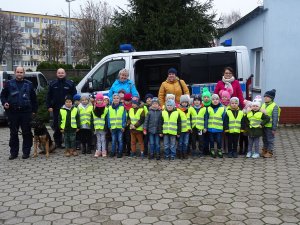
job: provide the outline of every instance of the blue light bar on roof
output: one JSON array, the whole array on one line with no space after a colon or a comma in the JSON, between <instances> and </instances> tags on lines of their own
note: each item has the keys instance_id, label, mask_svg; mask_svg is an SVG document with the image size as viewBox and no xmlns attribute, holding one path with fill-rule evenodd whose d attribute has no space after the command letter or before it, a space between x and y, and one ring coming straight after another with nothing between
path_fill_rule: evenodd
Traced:
<instances>
[{"instance_id":1,"label":"blue light bar on roof","mask_svg":"<svg viewBox=\"0 0 300 225\"><path fill-rule=\"evenodd\" d=\"M232 38L228 39L221 43L221 45L226 47L227 46L232 46Z\"/></svg>"},{"instance_id":2,"label":"blue light bar on roof","mask_svg":"<svg viewBox=\"0 0 300 225\"><path fill-rule=\"evenodd\" d=\"M121 52L125 53L126 52L134 52L135 51L134 47L130 44L121 44L119 47Z\"/></svg>"}]
</instances>

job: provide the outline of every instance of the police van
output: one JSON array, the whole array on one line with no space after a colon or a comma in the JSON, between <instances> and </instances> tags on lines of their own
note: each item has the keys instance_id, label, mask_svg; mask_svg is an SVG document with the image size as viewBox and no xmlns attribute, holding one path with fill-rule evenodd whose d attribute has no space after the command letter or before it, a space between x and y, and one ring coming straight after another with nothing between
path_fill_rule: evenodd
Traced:
<instances>
[{"instance_id":1,"label":"police van","mask_svg":"<svg viewBox=\"0 0 300 225\"><path fill-rule=\"evenodd\" d=\"M135 52L130 45L119 46L123 52L106 56L84 77L76 87L78 93L89 93L101 91L106 94L116 79L120 70L126 68L129 72L129 78L134 82L142 99L147 93L151 93L155 96L158 96L158 91L162 82L166 80L167 76L167 72L170 67L175 67L178 71L178 76L186 82L192 93L200 93L203 86L207 86L213 92L215 86L217 81L221 80L223 69L228 66L232 67L236 72L235 76L240 82L246 98L246 82L250 75L250 65L247 47L241 46L223 47L223 46L207 48L183 49L155 51Z\"/></svg>"}]
</instances>

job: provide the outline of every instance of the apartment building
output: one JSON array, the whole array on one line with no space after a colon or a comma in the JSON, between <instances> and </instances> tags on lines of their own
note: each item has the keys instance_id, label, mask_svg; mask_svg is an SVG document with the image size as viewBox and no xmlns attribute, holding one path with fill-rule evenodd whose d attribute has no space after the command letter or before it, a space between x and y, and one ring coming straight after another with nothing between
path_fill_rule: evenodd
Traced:
<instances>
[{"instance_id":1,"label":"apartment building","mask_svg":"<svg viewBox=\"0 0 300 225\"><path fill-rule=\"evenodd\" d=\"M20 48L14 50L13 56L9 55L5 55L1 64L0 62L0 68L2 64L2 70L11 70L18 66L22 66L26 69L30 69L35 71L37 66L40 62L45 61L44 53L41 50L41 44L39 38L37 38L50 24L59 26L61 29L67 33L68 26L68 18L57 15L47 15L27 13L22 12L4 11L0 11L0 13L7 14L13 18L21 28L23 38L22 39L22 44ZM68 56L67 52L68 47L72 52L72 46L68 46L65 41L65 51L59 59L59 63L68 63L72 64L72 57ZM69 38L74 32L74 28L73 23L74 19L71 18L70 23L70 27Z\"/></svg>"}]
</instances>

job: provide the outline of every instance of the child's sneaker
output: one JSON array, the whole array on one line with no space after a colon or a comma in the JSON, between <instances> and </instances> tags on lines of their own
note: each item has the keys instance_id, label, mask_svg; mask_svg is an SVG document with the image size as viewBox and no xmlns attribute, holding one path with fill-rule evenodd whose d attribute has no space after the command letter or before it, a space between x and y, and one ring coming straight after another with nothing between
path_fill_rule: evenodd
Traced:
<instances>
[{"instance_id":1,"label":"child's sneaker","mask_svg":"<svg viewBox=\"0 0 300 225\"><path fill-rule=\"evenodd\" d=\"M114 154L116 153L110 152L109 157L112 158L116 155Z\"/></svg>"},{"instance_id":2,"label":"child's sneaker","mask_svg":"<svg viewBox=\"0 0 300 225\"><path fill-rule=\"evenodd\" d=\"M256 158L255 159L260 157L259 153L253 153L252 156L252 158Z\"/></svg>"},{"instance_id":3,"label":"child's sneaker","mask_svg":"<svg viewBox=\"0 0 300 225\"><path fill-rule=\"evenodd\" d=\"M252 154L252 152L248 152L246 156L246 158L251 158Z\"/></svg>"},{"instance_id":4,"label":"child's sneaker","mask_svg":"<svg viewBox=\"0 0 300 225\"><path fill-rule=\"evenodd\" d=\"M233 158L238 158L238 156L237 152L233 152L232 155Z\"/></svg>"},{"instance_id":5,"label":"child's sneaker","mask_svg":"<svg viewBox=\"0 0 300 225\"><path fill-rule=\"evenodd\" d=\"M272 152L268 151L262 156L265 158L272 158L273 154Z\"/></svg>"},{"instance_id":6,"label":"child's sneaker","mask_svg":"<svg viewBox=\"0 0 300 225\"><path fill-rule=\"evenodd\" d=\"M102 151L102 156L105 157L107 157L107 151L105 150Z\"/></svg>"},{"instance_id":7,"label":"child's sneaker","mask_svg":"<svg viewBox=\"0 0 300 225\"><path fill-rule=\"evenodd\" d=\"M144 158L144 152L140 152L142 153L140 155L143 160Z\"/></svg>"},{"instance_id":8,"label":"child's sneaker","mask_svg":"<svg viewBox=\"0 0 300 225\"><path fill-rule=\"evenodd\" d=\"M161 159L160 155L157 155L156 158L156 160L160 160Z\"/></svg>"},{"instance_id":9,"label":"child's sneaker","mask_svg":"<svg viewBox=\"0 0 300 225\"><path fill-rule=\"evenodd\" d=\"M101 151L97 150L96 151L94 157L96 158L101 157Z\"/></svg>"},{"instance_id":10,"label":"child's sneaker","mask_svg":"<svg viewBox=\"0 0 300 225\"><path fill-rule=\"evenodd\" d=\"M136 157L136 154L133 152L131 152L129 157L134 158L132 157Z\"/></svg>"},{"instance_id":11,"label":"child's sneaker","mask_svg":"<svg viewBox=\"0 0 300 225\"><path fill-rule=\"evenodd\" d=\"M172 156L170 159L171 160L175 160L175 157Z\"/></svg>"},{"instance_id":12,"label":"child's sneaker","mask_svg":"<svg viewBox=\"0 0 300 225\"><path fill-rule=\"evenodd\" d=\"M122 158L122 153L118 153L117 156L117 158Z\"/></svg>"},{"instance_id":13,"label":"child's sneaker","mask_svg":"<svg viewBox=\"0 0 300 225\"><path fill-rule=\"evenodd\" d=\"M211 149L210 152L211 157L216 158L216 155L214 149Z\"/></svg>"},{"instance_id":14,"label":"child's sneaker","mask_svg":"<svg viewBox=\"0 0 300 225\"><path fill-rule=\"evenodd\" d=\"M154 159L154 155L152 154L149 155L149 160L153 160Z\"/></svg>"},{"instance_id":15,"label":"child's sneaker","mask_svg":"<svg viewBox=\"0 0 300 225\"><path fill-rule=\"evenodd\" d=\"M217 153L217 154L219 158L223 158L223 154L222 150L218 150Z\"/></svg>"}]
</instances>

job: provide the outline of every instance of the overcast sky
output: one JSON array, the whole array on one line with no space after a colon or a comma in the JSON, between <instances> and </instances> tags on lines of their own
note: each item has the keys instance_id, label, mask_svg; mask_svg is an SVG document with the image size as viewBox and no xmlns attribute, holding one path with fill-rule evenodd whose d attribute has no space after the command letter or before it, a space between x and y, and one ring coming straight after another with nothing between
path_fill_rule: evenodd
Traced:
<instances>
[{"instance_id":1,"label":"overcast sky","mask_svg":"<svg viewBox=\"0 0 300 225\"><path fill-rule=\"evenodd\" d=\"M54 15L56 14L65 16L68 15L68 3L64 0L0 0L0 8L3 10L10 11L23 12L43 14ZM214 0L214 9L219 15L229 13L234 10L235 11L241 11L242 16L253 10L253 9L262 4L263 0ZM128 2L127 0L107 0L110 6L115 7L113 8L120 7L126 10ZM73 2L71 2L71 17L73 12L78 12L80 5L84 5L87 0L76 0ZM100 0L92 0L97 2ZM206 0L198 0L203 2Z\"/></svg>"}]
</instances>

